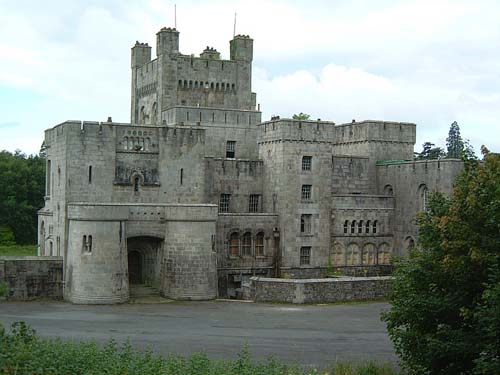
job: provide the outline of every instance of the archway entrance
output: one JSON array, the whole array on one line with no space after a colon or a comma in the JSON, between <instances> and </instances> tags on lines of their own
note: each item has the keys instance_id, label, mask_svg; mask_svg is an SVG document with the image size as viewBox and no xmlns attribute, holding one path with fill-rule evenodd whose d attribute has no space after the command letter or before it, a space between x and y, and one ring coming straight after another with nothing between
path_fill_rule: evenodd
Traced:
<instances>
[{"instance_id":1,"label":"archway entrance","mask_svg":"<svg viewBox=\"0 0 500 375\"><path fill-rule=\"evenodd\" d=\"M138 285L140 284L151 287L158 288L160 283L160 264L162 256L162 248L163 240L155 237L143 236L136 237L127 238L128 258L129 285Z\"/></svg>"},{"instance_id":2,"label":"archway entrance","mask_svg":"<svg viewBox=\"0 0 500 375\"><path fill-rule=\"evenodd\" d=\"M128 261L129 283L132 284L142 284L142 277L141 256L138 251L130 251L128 254Z\"/></svg>"}]
</instances>

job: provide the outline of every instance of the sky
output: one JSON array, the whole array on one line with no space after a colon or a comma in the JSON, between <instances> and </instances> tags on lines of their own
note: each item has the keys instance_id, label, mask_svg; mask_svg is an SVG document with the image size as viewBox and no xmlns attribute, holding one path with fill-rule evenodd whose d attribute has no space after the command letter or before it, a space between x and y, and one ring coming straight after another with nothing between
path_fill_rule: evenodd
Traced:
<instances>
[{"instance_id":1,"label":"sky","mask_svg":"<svg viewBox=\"0 0 500 375\"><path fill-rule=\"evenodd\" d=\"M450 124L457 120L463 138L469 139L477 153L483 143L492 151L500 152L500 0L415 0L401 1L379 0L280 1L272 0L232 1L182 1L138 0L80 1L64 0L0 0L0 150L20 150L28 154L40 152L44 130L67 120L105 121L110 116L117 122L130 122L130 49L136 40L152 44L154 57L155 34L162 27L174 26L174 4L176 4L181 53L198 55L207 46L215 47L227 60L236 12L236 33L249 35L254 39L253 88L266 121L273 115L290 118L294 113L304 112L315 118L341 123L368 119L417 123L416 152L425 141L444 147Z\"/></svg>"}]
</instances>

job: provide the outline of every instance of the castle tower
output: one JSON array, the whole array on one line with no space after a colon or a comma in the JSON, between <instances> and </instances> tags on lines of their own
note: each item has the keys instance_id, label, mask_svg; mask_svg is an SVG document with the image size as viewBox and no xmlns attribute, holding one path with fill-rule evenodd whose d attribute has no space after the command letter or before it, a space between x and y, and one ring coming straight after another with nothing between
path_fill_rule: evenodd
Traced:
<instances>
[{"instance_id":1,"label":"castle tower","mask_svg":"<svg viewBox=\"0 0 500 375\"><path fill-rule=\"evenodd\" d=\"M166 54L174 55L179 53L179 32L174 28L170 28L163 27L157 34L157 41L156 50L157 56L161 55Z\"/></svg>"},{"instance_id":2,"label":"castle tower","mask_svg":"<svg viewBox=\"0 0 500 375\"><path fill-rule=\"evenodd\" d=\"M138 69L151 61L151 47L146 43L141 43L136 40L136 44L131 48L131 103L131 122L138 122L139 111L137 102L138 100L137 96L138 96L137 90L138 82Z\"/></svg>"}]
</instances>

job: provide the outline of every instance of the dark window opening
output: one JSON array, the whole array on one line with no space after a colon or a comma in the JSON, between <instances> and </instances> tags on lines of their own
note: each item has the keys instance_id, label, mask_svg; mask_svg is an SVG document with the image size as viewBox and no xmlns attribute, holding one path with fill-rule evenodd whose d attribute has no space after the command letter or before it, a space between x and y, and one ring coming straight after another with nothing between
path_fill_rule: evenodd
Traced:
<instances>
[{"instance_id":1,"label":"dark window opening","mask_svg":"<svg viewBox=\"0 0 500 375\"><path fill-rule=\"evenodd\" d=\"M223 213L225 212L229 212L230 208L230 196L232 195L223 193L220 195L219 208L219 212Z\"/></svg>"},{"instance_id":2,"label":"dark window opening","mask_svg":"<svg viewBox=\"0 0 500 375\"><path fill-rule=\"evenodd\" d=\"M140 180L140 178L139 177L135 177L134 180L134 192L139 192Z\"/></svg>"},{"instance_id":3,"label":"dark window opening","mask_svg":"<svg viewBox=\"0 0 500 375\"><path fill-rule=\"evenodd\" d=\"M180 174L180 185L184 184L183 183L183 170L181 167Z\"/></svg>"},{"instance_id":4,"label":"dark window opening","mask_svg":"<svg viewBox=\"0 0 500 375\"><path fill-rule=\"evenodd\" d=\"M305 171L311 171L312 167L312 156L303 156L302 161L302 170Z\"/></svg>"},{"instance_id":5,"label":"dark window opening","mask_svg":"<svg viewBox=\"0 0 500 375\"><path fill-rule=\"evenodd\" d=\"M229 242L229 255L232 256L238 256L239 254L239 242L240 242L238 233L235 233L231 234Z\"/></svg>"},{"instance_id":6,"label":"dark window opening","mask_svg":"<svg viewBox=\"0 0 500 375\"><path fill-rule=\"evenodd\" d=\"M261 232L257 234L255 242L255 255L258 256L264 256L264 233Z\"/></svg>"},{"instance_id":7,"label":"dark window opening","mask_svg":"<svg viewBox=\"0 0 500 375\"><path fill-rule=\"evenodd\" d=\"M92 166L89 166L88 169L88 183L91 184L92 182Z\"/></svg>"},{"instance_id":8,"label":"dark window opening","mask_svg":"<svg viewBox=\"0 0 500 375\"><path fill-rule=\"evenodd\" d=\"M311 248L312 247L301 247L300 250L300 265L308 265L310 264Z\"/></svg>"},{"instance_id":9,"label":"dark window opening","mask_svg":"<svg viewBox=\"0 0 500 375\"><path fill-rule=\"evenodd\" d=\"M226 158L235 158L235 148L236 142L234 141L227 141L226 146Z\"/></svg>"},{"instance_id":10,"label":"dark window opening","mask_svg":"<svg viewBox=\"0 0 500 375\"><path fill-rule=\"evenodd\" d=\"M252 255L251 246L251 234L250 232L246 232L243 237L242 246L242 255L245 256L250 256Z\"/></svg>"},{"instance_id":11,"label":"dark window opening","mask_svg":"<svg viewBox=\"0 0 500 375\"><path fill-rule=\"evenodd\" d=\"M301 199L304 200L311 200L311 197L312 185L302 185L301 194Z\"/></svg>"},{"instance_id":12,"label":"dark window opening","mask_svg":"<svg viewBox=\"0 0 500 375\"><path fill-rule=\"evenodd\" d=\"M259 201L260 195L255 194L251 194L249 198L249 212L251 213L255 213L259 212Z\"/></svg>"},{"instance_id":13,"label":"dark window opening","mask_svg":"<svg viewBox=\"0 0 500 375\"><path fill-rule=\"evenodd\" d=\"M344 234L347 234L348 232L349 221L347 219L344 223L344 227L343 228Z\"/></svg>"},{"instance_id":14,"label":"dark window opening","mask_svg":"<svg viewBox=\"0 0 500 375\"><path fill-rule=\"evenodd\" d=\"M312 227L312 215L310 214L305 214L301 215L301 233L307 234L311 233Z\"/></svg>"},{"instance_id":15,"label":"dark window opening","mask_svg":"<svg viewBox=\"0 0 500 375\"><path fill-rule=\"evenodd\" d=\"M356 221L352 221L351 224L351 234L354 234L355 233Z\"/></svg>"}]
</instances>

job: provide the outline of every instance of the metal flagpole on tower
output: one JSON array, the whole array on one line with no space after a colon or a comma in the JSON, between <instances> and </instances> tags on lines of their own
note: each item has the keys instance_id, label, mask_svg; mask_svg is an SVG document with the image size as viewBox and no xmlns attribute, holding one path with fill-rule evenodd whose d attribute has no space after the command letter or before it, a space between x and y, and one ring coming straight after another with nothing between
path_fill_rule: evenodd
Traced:
<instances>
[{"instance_id":1,"label":"metal flagpole on tower","mask_svg":"<svg viewBox=\"0 0 500 375\"><path fill-rule=\"evenodd\" d=\"M233 38L235 37L236 33L236 22L237 14L235 11L234 22L233 34Z\"/></svg>"},{"instance_id":2,"label":"metal flagpole on tower","mask_svg":"<svg viewBox=\"0 0 500 375\"><path fill-rule=\"evenodd\" d=\"M176 9L176 4L174 4L174 28L177 29L177 24Z\"/></svg>"}]
</instances>

